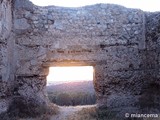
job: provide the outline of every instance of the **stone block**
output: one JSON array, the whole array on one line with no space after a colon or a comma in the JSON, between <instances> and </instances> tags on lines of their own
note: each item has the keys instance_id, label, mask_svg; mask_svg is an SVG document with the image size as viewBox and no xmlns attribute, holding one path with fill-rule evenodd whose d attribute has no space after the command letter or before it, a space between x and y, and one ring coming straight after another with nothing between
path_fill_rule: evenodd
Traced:
<instances>
[{"instance_id":1,"label":"stone block","mask_svg":"<svg viewBox=\"0 0 160 120\"><path fill-rule=\"evenodd\" d=\"M30 28L30 24L28 24L27 19L23 18L22 19L18 19L14 20L14 26L15 30L26 30Z\"/></svg>"}]
</instances>

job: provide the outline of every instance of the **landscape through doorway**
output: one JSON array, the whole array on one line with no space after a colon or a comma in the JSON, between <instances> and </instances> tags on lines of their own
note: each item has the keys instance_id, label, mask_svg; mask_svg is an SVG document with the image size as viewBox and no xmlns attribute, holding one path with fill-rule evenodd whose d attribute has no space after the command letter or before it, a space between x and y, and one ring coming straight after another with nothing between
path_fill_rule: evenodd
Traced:
<instances>
[{"instance_id":1,"label":"landscape through doorway","mask_svg":"<svg viewBox=\"0 0 160 120\"><path fill-rule=\"evenodd\" d=\"M50 67L49 69L49 73L47 77L47 91L49 100L54 103L61 106L67 106L86 105L91 105L96 103L96 99L94 87L93 83L94 75L94 67L92 66L79 66L59 67L55 66L57 67Z\"/></svg>"}]
</instances>

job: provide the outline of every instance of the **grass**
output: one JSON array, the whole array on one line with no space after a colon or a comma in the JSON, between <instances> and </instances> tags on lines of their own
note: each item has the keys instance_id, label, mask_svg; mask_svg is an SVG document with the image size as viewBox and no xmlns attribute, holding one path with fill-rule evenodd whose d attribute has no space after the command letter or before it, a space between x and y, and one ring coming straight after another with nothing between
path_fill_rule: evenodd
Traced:
<instances>
[{"instance_id":1,"label":"grass","mask_svg":"<svg viewBox=\"0 0 160 120\"><path fill-rule=\"evenodd\" d=\"M25 115L20 113L22 112L20 111L15 108L14 110L10 111L9 111L6 113L0 115L0 119L1 118L0 120L46 120L50 120L50 117L59 113L59 107L56 105L52 103L49 103L51 104L47 107L39 107L36 109L34 110L37 111L38 111L42 114L38 115L31 115L31 113L29 113L28 117L26 113ZM33 116L35 117L29 117L30 115ZM33 112L32 114L34 114Z\"/></svg>"},{"instance_id":2,"label":"grass","mask_svg":"<svg viewBox=\"0 0 160 120\"><path fill-rule=\"evenodd\" d=\"M26 118L22 119L20 118L17 120L50 120L50 117L59 113L59 107L56 105L52 103L50 103L49 107L44 110L43 109L39 111L42 111L44 113L42 115L38 116L35 118Z\"/></svg>"}]
</instances>

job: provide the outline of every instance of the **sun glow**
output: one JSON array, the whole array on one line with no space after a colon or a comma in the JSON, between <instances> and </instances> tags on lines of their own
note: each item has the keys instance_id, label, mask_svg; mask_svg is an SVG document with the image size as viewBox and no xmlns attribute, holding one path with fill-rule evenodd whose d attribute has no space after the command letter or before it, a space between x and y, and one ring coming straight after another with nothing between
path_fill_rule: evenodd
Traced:
<instances>
[{"instance_id":1,"label":"sun glow","mask_svg":"<svg viewBox=\"0 0 160 120\"><path fill-rule=\"evenodd\" d=\"M53 84L57 84L66 82L70 82L85 81L89 81L93 80L93 74L94 70L92 66L75 66L71 67L50 67L49 70L49 75L47 77L47 85Z\"/></svg>"}]
</instances>

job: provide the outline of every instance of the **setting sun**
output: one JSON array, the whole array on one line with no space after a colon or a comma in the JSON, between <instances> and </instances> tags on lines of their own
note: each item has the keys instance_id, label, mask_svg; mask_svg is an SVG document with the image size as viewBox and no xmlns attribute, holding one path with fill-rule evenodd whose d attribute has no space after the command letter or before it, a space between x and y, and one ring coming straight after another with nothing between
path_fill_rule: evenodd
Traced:
<instances>
[{"instance_id":1,"label":"setting sun","mask_svg":"<svg viewBox=\"0 0 160 120\"><path fill-rule=\"evenodd\" d=\"M93 80L93 72L94 70L92 66L75 66L71 67L50 67L49 70L49 75L47 77L47 85L53 84L57 84L65 82L72 82L85 81L89 81Z\"/></svg>"}]
</instances>

